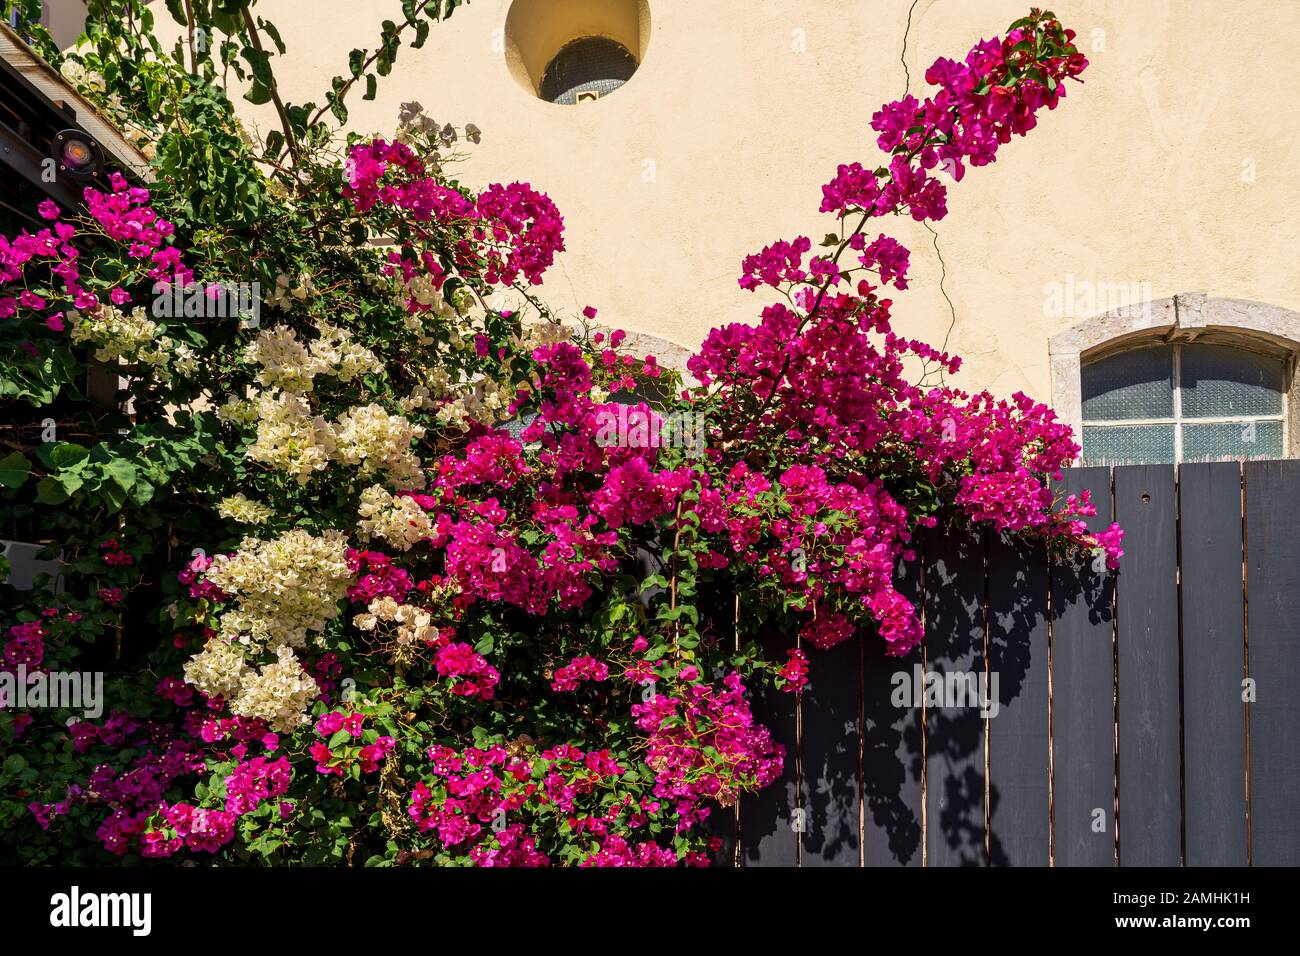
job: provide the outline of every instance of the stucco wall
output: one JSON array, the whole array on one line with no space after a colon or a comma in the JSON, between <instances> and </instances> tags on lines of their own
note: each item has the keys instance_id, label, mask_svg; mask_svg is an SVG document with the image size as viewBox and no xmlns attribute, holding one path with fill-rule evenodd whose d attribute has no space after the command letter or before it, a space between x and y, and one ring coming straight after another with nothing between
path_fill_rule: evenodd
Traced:
<instances>
[{"instance_id":1,"label":"stucco wall","mask_svg":"<svg viewBox=\"0 0 1300 956\"><path fill-rule=\"evenodd\" d=\"M906 58L913 93L922 91L924 68L939 55L957 56L1028 10L1029 0L714 0L649 0L650 33L641 69L624 88L596 103L559 107L532 97L508 68L502 34L511 0L474 0L434 30L423 51L404 50L374 103L351 99L353 128L391 133L400 101L418 99L439 122L478 123L485 135L459 173L470 184L525 179L552 195L566 216L568 251L547 278L544 296L562 310L597 305L603 322L694 346L713 324L749 320L763 303L735 283L740 257L775 239L826 233L831 220L816 213L821 189L838 162L880 158L867 122L880 103L904 93L903 42L910 9ZM1300 134L1288 117L1285 77L1300 30L1300 2L1270 0L1060 0L1051 6L1074 29L1093 64L1056 113L1043 114L1039 129L1005 147L994 166L976 170L949 192L949 216L936 226L955 318L948 344L967 359L958 384L1051 398L1048 337L1116 304L1103 298L1080 310L1050 308L1045 286L1070 282L1135 287L1155 300L1191 291L1300 309ZM396 4L339 0L260 0L258 11L278 24L292 49L280 71L289 99L317 98L353 46L372 45L380 18L395 15ZM913 289L895 296L899 327L907 334L942 343L954 318L939 288L940 266L930 233L907 218L881 224L913 249Z\"/></svg>"}]
</instances>

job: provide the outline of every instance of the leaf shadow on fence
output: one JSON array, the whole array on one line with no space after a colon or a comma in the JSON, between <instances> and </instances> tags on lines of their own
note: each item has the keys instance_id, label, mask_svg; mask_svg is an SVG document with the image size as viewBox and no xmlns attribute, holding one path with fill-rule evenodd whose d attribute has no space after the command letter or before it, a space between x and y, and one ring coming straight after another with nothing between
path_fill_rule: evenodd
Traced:
<instances>
[{"instance_id":1,"label":"leaf shadow on fence","mask_svg":"<svg viewBox=\"0 0 1300 956\"><path fill-rule=\"evenodd\" d=\"M986 542L983 535L970 536L932 528L925 541L925 652L926 670L925 747L926 863L932 866L985 864L984 788L985 721L981 713L981 683L986 677ZM943 693L931 699L928 684L943 679Z\"/></svg>"},{"instance_id":2,"label":"leaf shadow on fence","mask_svg":"<svg viewBox=\"0 0 1300 956\"><path fill-rule=\"evenodd\" d=\"M1050 818L1048 678L1049 591L1051 586L1046 551L1040 544L1028 544L1004 537L990 540L987 639L990 673L997 673L998 713L989 722L988 859L991 866L1046 865L1050 862ZM1081 600L1082 590L1062 591L1059 598L1072 604Z\"/></svg>"},{"instance_id":3,"label":"leaf shadow on fence","mask_svg":"<svg viewBox=\"0 0 1300 956\"><path fill-rule=\"evenodd\" d=\"M858 718L860 695L861 637L855 637L824 651L816 652L811 667L812 680L800 699L802 726L801 789L805 810L801 862L805 866L855 866L859 863L860 845L859 733Z\"/></svg>"},{"instance_id":4,"label":"leaf shadow on fence","mask_svg":"<svg viewBox=\"0 0 1300 956\"><path fill-rule=\"evenodd\" d=\"M863 789L867 822L866 851L869 862L892 860L902 865L919 865L921 857L920 783L922 771L922 755L920 713L910 708L897 708L891 702L888 668L898 667L899 659L886 659L869 635L866 652L863 709ZM883 836L887 844L887 852L876 843Z\"/></svg>"}]
</instances>

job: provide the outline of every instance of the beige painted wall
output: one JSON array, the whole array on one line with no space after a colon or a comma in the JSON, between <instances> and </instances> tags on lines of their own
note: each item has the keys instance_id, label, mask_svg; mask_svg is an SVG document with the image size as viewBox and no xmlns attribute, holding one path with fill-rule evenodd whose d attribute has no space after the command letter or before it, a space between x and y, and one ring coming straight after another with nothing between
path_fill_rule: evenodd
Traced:
<instances>
[{"instance_id":1,"label":"beige painted wall","mask_svg":"<svg viewBox=\"0 0 1300 956\"><path fill-rule=\"evenodd\" d=\"M351 100L353 128L391 133L400 101L418 99L439 122L476 123L485 131L460 173L472 185L523 178L553 196L566 216L568 250L543 287L550 303L570 312L595 304L604 322L694 346L712 325L751 319L764 302L735 285L740 258L774 239L826 233L831 219L817 214L821 187L841 161L880 159L868 119L880 103L904 93L903 41L911 0L647 0L652 20L643 65L627 86L597 103L558 107L532 97L508 68L502 34L511 0L474 0L433 32L423 51L404 50L375 103ZM1028 137L1006 145L994 166L976 170L949 192L949 217L935 226L956 318L948 344L967 359L958 385L1051 398L1048 338L1089 315L1047 315L1045 286L1066 281L1137 285L1156 299L1194 291L1300 309L1300 141L1284 77L1300 32L1300 2L1290 0L1060 0L1051 4L1093 62L1082 85ZM290 45L290 63L280 69L290 99L317 98L353 46L373 44L378 20L395 14L396 0L260 0L258 11L278 24ZM924 68L939 55L957 56L1028 10L1029 0L916 0L905 54L913 93L922 91ZM913 289L895 296L898 325L904 333L941 344L952 321L931 236L923 227L903 218L881 224L913 250Z\"/></svg>"}]
</instances>

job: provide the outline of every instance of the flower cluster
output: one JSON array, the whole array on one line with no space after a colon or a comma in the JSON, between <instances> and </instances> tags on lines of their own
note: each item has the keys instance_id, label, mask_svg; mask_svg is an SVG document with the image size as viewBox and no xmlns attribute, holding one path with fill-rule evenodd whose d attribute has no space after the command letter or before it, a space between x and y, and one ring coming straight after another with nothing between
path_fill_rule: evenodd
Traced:
<instances>
[{"instance_id":1,"label":"flower cluster","mask_svg":"<svg viewBox=\"0 0 1300 956\"><path fill-rule=\"evenodd\" d=\"M539 845L561 820L573 835L563 861L584 865L627 865L620 851L627 847L631 860L654 861L655 865L677 865L677 852L659 847L651 837L650 826L666 811L663 802L653 798L638 800L630 794L620 796L617 784L627 770L605 750L586 751L568 744L536 751L527 740L507 746L473 747L460 751L440 745L429 747L430 780L417 783L410 797L409 815L419 830L435 836L446 860L464 860L476 866L546 866L556 862L539 850Z\"/></svg>"},{"instance_id":2,"label":"flower cluster","mask_svg":"<svg viewBox=\"0 0 1300 956\"><path fill-rule=\"evenodd\" d=\"M300 394L312 391L315 376L326 375L346 383L365 373L380 373L384 368L372 351L356 343L345 329L323 321L317 324L318 337L306 345L299 341L293 329L287 326L279 326L261 331L246 352L246 360L262 367L256 379L261 385Z\"/></svg>"},{"instance_id":3,"label":"flower cluster","mask_svg":"<svg viewBox=\"0 0 1300 956\"><path fill-rule=\"evenodd\" d=\"M136 277L132 270L137 267L157 282L188 281L192 274L171 242L175 228L151 209L149 190L130 186L120 173L110 176L110 194L89 187L84 191L92 227L79 230L76 225L61 220L62 212L50 199L40 203L39 212L54 225L29 234L25 229L12 241L0 235L0 286L25 281L27 273L47 273L54 283L40 292L26 287L16 295L0 294L0 320L15 316L20 310L41 313L45 329L59 334L72 325L71 342L88 345L100 361L127 360L153 366L163 380L171 374L164 367L174 359L172 370L187 374L198 366L190 348L174 342L138 308L124 314L119 308L132 300L127 288ZM119 284L107 289L108 302L84 283L87 275L78 242L106 237L124 245L126 262L117 277ZM23 348L33 359L40 356L40 349L28 341Z\"/></svg>"},{"instance_id":4,"label":"flower cluster","mask_svg":"<svg viewBox=\"0 0 1300 956\"><path fill-rule=\"evenodd\" d=\"M474 200L436 180L407 144L376 139L351 149L345 194L352 198L360 211L370 211L377 205L392 207L420 222L434 220L446 224L463 224L474 241L460 246L456 264L464 271L481 275L488 284L511 285L521 273L533 284L541 284L543 272L553 263L555 254L564 250L562 218L551 199L523 183L491 184Z\"/></svg>"},{"instance_id":5,"label":"flower cluster","mask_svg":"<svg viewBox=\"0 0 1300 956\"><path fill-rule=\"evenodd\" d=\"M394 496L380 485L374 485L362 492L358 512L358 531L369 539L379 539L401 551L407 551L421 541L435 536L433 524L426 511L409 496Z\"/></svg>"},{"instance_id":6,"label":"flower cluster","mask_svg":"<svg viewBox=\"0 0 1300 956\"><path fill-rule=\"evenodd\" d=\"M323 471L329 466L337 448L337 439L334 430L324 417L314 413L310 405L302 396L289 392L264 392L257 398L256 407L257 437L247 450L247 457L293 477L299 484L306 484L314 475Z\"/></svg>"},{"instance_id":7,"label":"flower cluster","mask_svg":"<svg viewBox=\"0 0 1300 956\"><path fill-rule=\"evenodd\" d=\"M602 682L609 678L609 668L607 664L588 655L573 658L566 666L555 669L551 684L552 689L558 691L576 691L582 681Z\"/></svg>"},{"instance_id":8,"label":"flower cluster","mask_svg":"<svg viewBox=\"0 0 1300 956\"><path fill-rule=\"evenodd\" d=\"M48 789L28 807L40 828L92 807L104 848L153 860L193 852L234 859L499 866L664 866L708 864L720 843L706 832L724 810L779 778L787 746L755 717L748 692L759 680L796 694L809 685L809 655L870 632L894 655L912 652L923 634L917 610L895 585L922 529L978 527L1042 539L1057 553L1095 550L1117 562L1122 531L1088 532L1088 496L1056 502L1049 480L1078 453L1069 428L1029 396L970 395L946 383L959 359L895 332L889 294L909 288L910 251L871 222L891 213L940 220L954 182L1033 126L1036 110L1055 107L1086 62L1056 19L1036 12L958 62L940 60L925 74L935 95L887 103L872 121L886 165L843 164L821 194L835 229L817 249L805 235L774 242L742 261L741 287L770 298L753 322L714 329L687 365L699 386L629 349L623 332L579 330L489 307L499 286L538 284L563 247L562 219L550 199L523 183L466 191L441 173L438 124L351 146L326 233L339 218L387 248L311 250L308 265L266 255L282 324L249 333L226 324L193 390L151 393L141 407L166 408L196 473L216 460L223 470L143 530L133 511L91 538L87 606L98 628L119 620L154 559L138 541L159 526L193 558L167 587L175 633L148 681L160 721L118 715L57 730L65 754L93 765L83 784ZM202 340L130 307L130 287L191 280L146 192L114 179L112 193L88 195L90 223L105 247L124 244L122 282L91 281L58 208L41 208L51 227L0 245L0 283L32 282L0 298L0 319L31 313L32 339L47 348L68 321L67 344L90 346L104 360L137 362L151 386L195 358L169 339ZM63 615L9 626L4 666L40 666L63 652ZM610 440L605 427L621 415L656 435L688 416L701 444ZM759 619L797 642L771 662L754 639ZM233 548L232 525L179 513L195 504L229 522L266 529ZM268 192L265 209L311 210L312 196ZM63 282L57 293L32 278L40 268ZM34 731L0 714L15 736ZM152 455L157 433L137 443Z\"/></svg>"},{"instance_id":9,"label":"flower cluster","mask_svg":"<svg viewBox=\"0 0 1300 956\"><path fill-rule=\"evenodd\" d=\"M645 761L655 773L654 795L673 804L679 832L707 818L711 811L706 801L712 801L724 807L734 805L742 789L763 789L781 773L785 749L773 740L769 730L754 721L740 676L734 672L724 677L721 690L695 680L683 684L677 696L656 693L649 701L631 707L638 727L649 735Z\"/></svg>"},{"instance_id":10,"label":"flower cluster","mask_svg":"<svg viewBox=\"0 0 1300 956\"><path fill-rule=\"evenodd\" d=\"M207 696L229 700L232 712L240 716L261 718L277 730L292 730L304 720L305 709L320 691L293 651L306 645L310 633L320 633L339 612L339 604L352 582L345 539L336 531L317 538L297 528L269 542L246 537L237 553L218 556L205 571L205 581L236 602L221 614L220 632L212 636L201 651L185 665L186 680ZM262 651L275 651L275 661L259 667L251 666Z\"/></svg>"},{"instance_id":11,"label":"flower cluster","mask_svg":"<svg viewBox=\"0 0 1300 956\"><path fill-rule=\"evenodd\" d=\"M476 698L483 701L493 700L495 686L499 680L499 673L478 653L470 645L463 643L448 643L438 649L434 660L437 674L450 682L449 690L451 694L461 697Z\"/></svg>"},{"instance_id":12,"label":"flower cluster","mask_svg":"<svg viewBox=\"0 0 1300 956\"><path fill-rule=\"evenodd\" d=\"M272 761L260 755L238 765L225 781L227 812L242 815L255 811L262 803L287 793L292 777L292 769L288 758L282 757Z\"/></svg>"},{"instance_id":13,"label":"flower cluster","mask_svg":"<svg viewBox=\"0 0 1300 956\"><path fill-rule=\"evenodd\" d=\"M262 719L273 729L282 732L291 732L306 721L305 710L320 690L312 677L307 673L291 648L281 645L276 650L276 660L257 669L245 668L241 674L238 695L230 703L231 712L239 716Z\"/></svg>"},{"instance_id":14,"label":"flower cluster","mask_svg":"<svg viewBox=\"0 0 1300 956\"><path fill-rule=\"evenodd\" d=\"M414 425L402 416L389 414L381 406L373 404L352 409L340 418L336 431L336 457L344 464L358 467L362 475L380 475L395 487L422 488L425 481L420 461L411 448L412 443L425 434L422 426Z\"/></svg>"},{"instance_id":15,"label":"flower cluster","mask_svg":"<svg viewBox=\"0 0 1300 956\"><path fill-rule=\"evenodd\" d=\"M154 360L158 354L147 348L158 336L158 325L146 317L144 309L138 306L128 316L109 303L83 313L71 309L66 315L70 325L72 342L79 344L88 343L93 347L95 357L102 362L112 362L121 359L132 361L137 359L154 364L162 364Z\"/></svg>"},{"instance_id":16,"label":"flower cluster","mask_svg":"<svg viewBox=\"0 0 1300 956\"><path fill-rule=\"evenodd\" d=\"M249 499L241 493L224 498L219 502L217 510L220 516L242 524L261 524L271 519L275 512L271 507Z\"/></svg>"},{"instance_id":17,"label":"flower cluster","mask_svg":"<svg viewBox=\"0 0 1300 956\"><path fill-rule=\"evenodd\" d=\"M236 601L236 606L221 615L221 633L228 639L255 647L305 647L309 632L321 632L338 613L340 603L353 579L346 558L347 542L342 532L330 531L319 537L295 528L270 541L245 537L237 553L215 557L205 577Z\"/></svg>"},{"instance_id":18,"label":"flower cluster","mask_svg":"<svg viewBox=\"0 0 1300 956\"><path fill-rule=\"evenodd\" d=\"M322 739L312 743L309 749L319 774L343 777L355 766L359 775L377 772L395 745L394 738L364 728L364 715L356 712L331 711L317 718L314 728L316 735Z\"/></svg>"}]
</instances>

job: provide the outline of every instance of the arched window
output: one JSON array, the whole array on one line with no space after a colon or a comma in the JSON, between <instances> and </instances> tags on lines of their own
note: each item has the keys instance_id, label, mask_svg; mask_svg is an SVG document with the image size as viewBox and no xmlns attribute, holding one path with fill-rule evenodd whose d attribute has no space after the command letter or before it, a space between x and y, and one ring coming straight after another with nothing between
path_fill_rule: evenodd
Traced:
<instances>
[{"instance_id":1,"label":"arched window","mask_svg":"<svg viewBox=\"0 0 1300 956\"><path fill-rule=\"evenodd\" d=\"M507 15L503 38L506 65L521 85L542 100L555 104L574 105L602 99L624 86L644 63L651 34L651 20L648 0L513 0Z\"/></svg>"},{"instance_id":2,"label":"arched window","mask_svg":"<svg viewBox=\"0 0 1300 956\"><path fill-rule=\"evenodd\" d=\"M622 44L604 37L586 37L567 44L552 60L544 73L541 84L541 98L550 102L569 105L599 98L615 91L630 79L637 68L637 60Z\"/></svg>"},{"instance_id":3,"label":"arched window","mask_svg":"<svg viewBox=\"0 0 1300 956\"><path fill-rule=\"evenodd\" d=\"M1288 365L1284 357L1225 343L1195 341L1130 348L1085 360L1081 368L1083 462L1089 464L1162 463L1284 457L1287 444L1286 401Z\"/></svg>"},{"instance_id":4,"label":"arched window","mask_svg":"<svg viewBox=\"0 0 1300 956\"><path fill-rule=\"evenodd\" d=\"M1300 385L1295 374L1300 355L1300 312L1257 301L1212 297L1204 293L1184 293L1093 316L1049 338L1053 406L1061 420L1072 426L1082 447L1083 464L1158 463L1300 457L1300 436L1291 425L1300 411Z\"/></svg>"}]
</instances>

